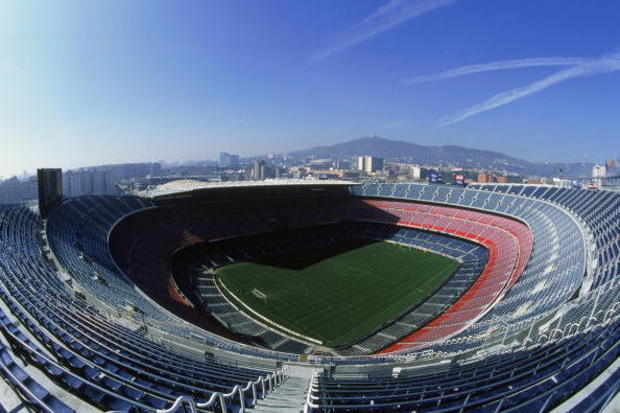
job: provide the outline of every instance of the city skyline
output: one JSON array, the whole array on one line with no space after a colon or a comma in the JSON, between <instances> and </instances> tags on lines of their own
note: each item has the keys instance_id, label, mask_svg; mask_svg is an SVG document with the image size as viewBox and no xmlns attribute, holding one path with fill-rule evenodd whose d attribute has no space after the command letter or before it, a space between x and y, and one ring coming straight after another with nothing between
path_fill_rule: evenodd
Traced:
<instances>
[{"instance_id":1,"label":"city skyline","mask_svg":"<svg viewBox=\"0 0 620 413\"><path fill-rule=\"evenodd\" d=\"M67 1L51 4L11 1L0 5L0 134L3 144L0 173L4 178L41 167L73 168L121 162L215 160L222 151L246 156L287 152L374 135L426 145L454 144L473 148L493 150L531 161L576 161L599 162L618 155L620 68L618 49L620 9L614 1L600 1L593 7L580 2L529 1L497 4L461 0L393 1L358 1L335 6L328 0L310 3L269 1L249 5L243 2L113 2L85 4Z\"/></svg>"}]
</instances>

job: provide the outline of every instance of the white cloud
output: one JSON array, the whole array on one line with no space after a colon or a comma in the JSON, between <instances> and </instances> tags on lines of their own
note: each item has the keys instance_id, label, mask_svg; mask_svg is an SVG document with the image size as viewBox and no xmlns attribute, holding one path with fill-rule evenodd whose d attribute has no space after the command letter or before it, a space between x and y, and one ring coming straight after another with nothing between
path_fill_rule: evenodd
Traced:
<instances>
[{"instance_id":1,"label":"white cloud","mask_svg":"<svg viewBox=\"0 0 620 413\"><path fill-rule=\"evenodd\" d=\"M331 56L339 53L378 34L386 31L406 21L431 11L435 9L455 3L458 0L391 0L372 14L353 26L346 30L335 43L314 53L311 59L313 63L319 62Z\"/></svg>"},{"instance_id":2,"label":"white cloud","mask_svg":"<svg viewBox=\"0 0 620 413\"><path fill-rule=\"evenodd\" d=\"M423 75L403 80L403 83L425 83L433 81L453 78L483 72L490 71L511 69L531 67L550 66L573 66L587 63L589 59L569 57L542 57L499 61L481 64L464 66L428 75Z\"/></svg>"},{"instance_id":3,"label":"white cloud","mask_svg":"<svg viewBox=\"0 0 620 413\"><path fill-rule=\"evenodd\" d=\"M598 75L598 74L611 73L620 70L620 53L616 52L597 59L592 59L582 64L565 69L525 86L506 91L495 95L483 102L470 107L458 113L439 124L437 128L456 123L480 113L505 105L519 99L541 91L551 86L574 78Z\"/></svg>"}]
</instances>

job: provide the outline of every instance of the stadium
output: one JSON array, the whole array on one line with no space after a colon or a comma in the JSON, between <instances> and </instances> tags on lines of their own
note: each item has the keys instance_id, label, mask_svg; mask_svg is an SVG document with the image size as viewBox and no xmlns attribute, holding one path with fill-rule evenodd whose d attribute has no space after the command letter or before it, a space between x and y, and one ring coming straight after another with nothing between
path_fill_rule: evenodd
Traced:
<instances>
[{"instance_id":1,"label":"stadium","mask_svg":"<svg viewBox=\"0 0 620 413\"><path fill-rule=\"evenodd\" d=\"M471 412L598 412L610 407L620 387L620 193L607 190L516 184L437 185L414 183L355 183L344 181L283 180L210 184L169 183L142 195L69 197L44 214L34 204L0 205L0 345L2 378L30 410L46 412L101 411L124 412Z\"/></svg>"}]
</instances>

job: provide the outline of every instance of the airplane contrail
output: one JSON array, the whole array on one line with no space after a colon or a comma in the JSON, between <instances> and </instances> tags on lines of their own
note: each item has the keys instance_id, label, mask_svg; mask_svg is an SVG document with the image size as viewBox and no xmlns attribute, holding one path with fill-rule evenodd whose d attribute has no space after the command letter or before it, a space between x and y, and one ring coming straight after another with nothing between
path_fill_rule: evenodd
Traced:
<instances>
[{"instance_id":1,"label":"airplane contrail","mask_svg":"<svg viewBox=\"0 0 620 413\"><path fill-rule=\"evenodd\" d=\"M616 52L596 59L591 59L584 63L579 65L570 67L562 70L528 85L503 92L495 95L483 102L466 109L458 113L439 124L436 128L442 127L459 122L475 115L507 104L516 100L541 91L551 86L574 78L592 76L607 73L611 73L620 70L620 52Z\"/></svg>"},{"instance_id":2,"label":"airplane contrail","mask_svg":"<svg viewBox=\"0 0 620 413\"><path fill-rule=\"evenodd\" d=\"M587 63L590 59L570 57L541 57L539 58L530 58L510 60L506 60L474 65L469 65L456 68L429 75L423 75L405 79L401 82L408 84L417 83L425 83L433 81L453 78L483 72L490 71L511 69L531 67L550 66L573 66Z\"/></svg>"},{"instance_id":3,"label":"airplane contrail","mask_svg":"<svg viewBox=\"0 0 620 413\"><path fill-rule=\"evenodd\" d=\"M336 42L332 45L317 51L311 58L311 63L317 63L331 56L339 53L353 46L390 29L406 21L441 7L450 5L459 0L391 0L372 14L345 31Z\"/></svg>"}]
</instances>

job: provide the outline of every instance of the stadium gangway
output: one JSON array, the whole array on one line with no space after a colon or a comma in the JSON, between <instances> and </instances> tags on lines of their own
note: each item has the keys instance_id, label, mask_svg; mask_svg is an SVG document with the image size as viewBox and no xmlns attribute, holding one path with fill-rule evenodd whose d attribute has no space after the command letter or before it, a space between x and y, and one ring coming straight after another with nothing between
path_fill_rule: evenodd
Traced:
<instances>
[{"instance_id":1,"label":"stadium gangway","mask_svg":"<svg viewBox=\"0 0 620 413\"><path fill-rule=\"evenodd\" d=\"M221 413L228 413L228 404L233 402L238 396L240 403L239 413L246 413L245 396L246 392L252 392L252 401L248 407L254 406L258 398L257 393L257 389L260 385L261 393L264 395L281 385L288 377L288 366L282 368L265 376L261 376L255 381L249 381L245 387L236 384L229 393L213 392L208 401L204 403L196 403L193 397L187 396L179 396L169 408L165 409L157 409L155 413L175 413L179 412L188 413L198 413L201 409L216 408L218 405ZM122 411L109 411L106 413L126 413Z\"/></svg>"}]
</instances>

